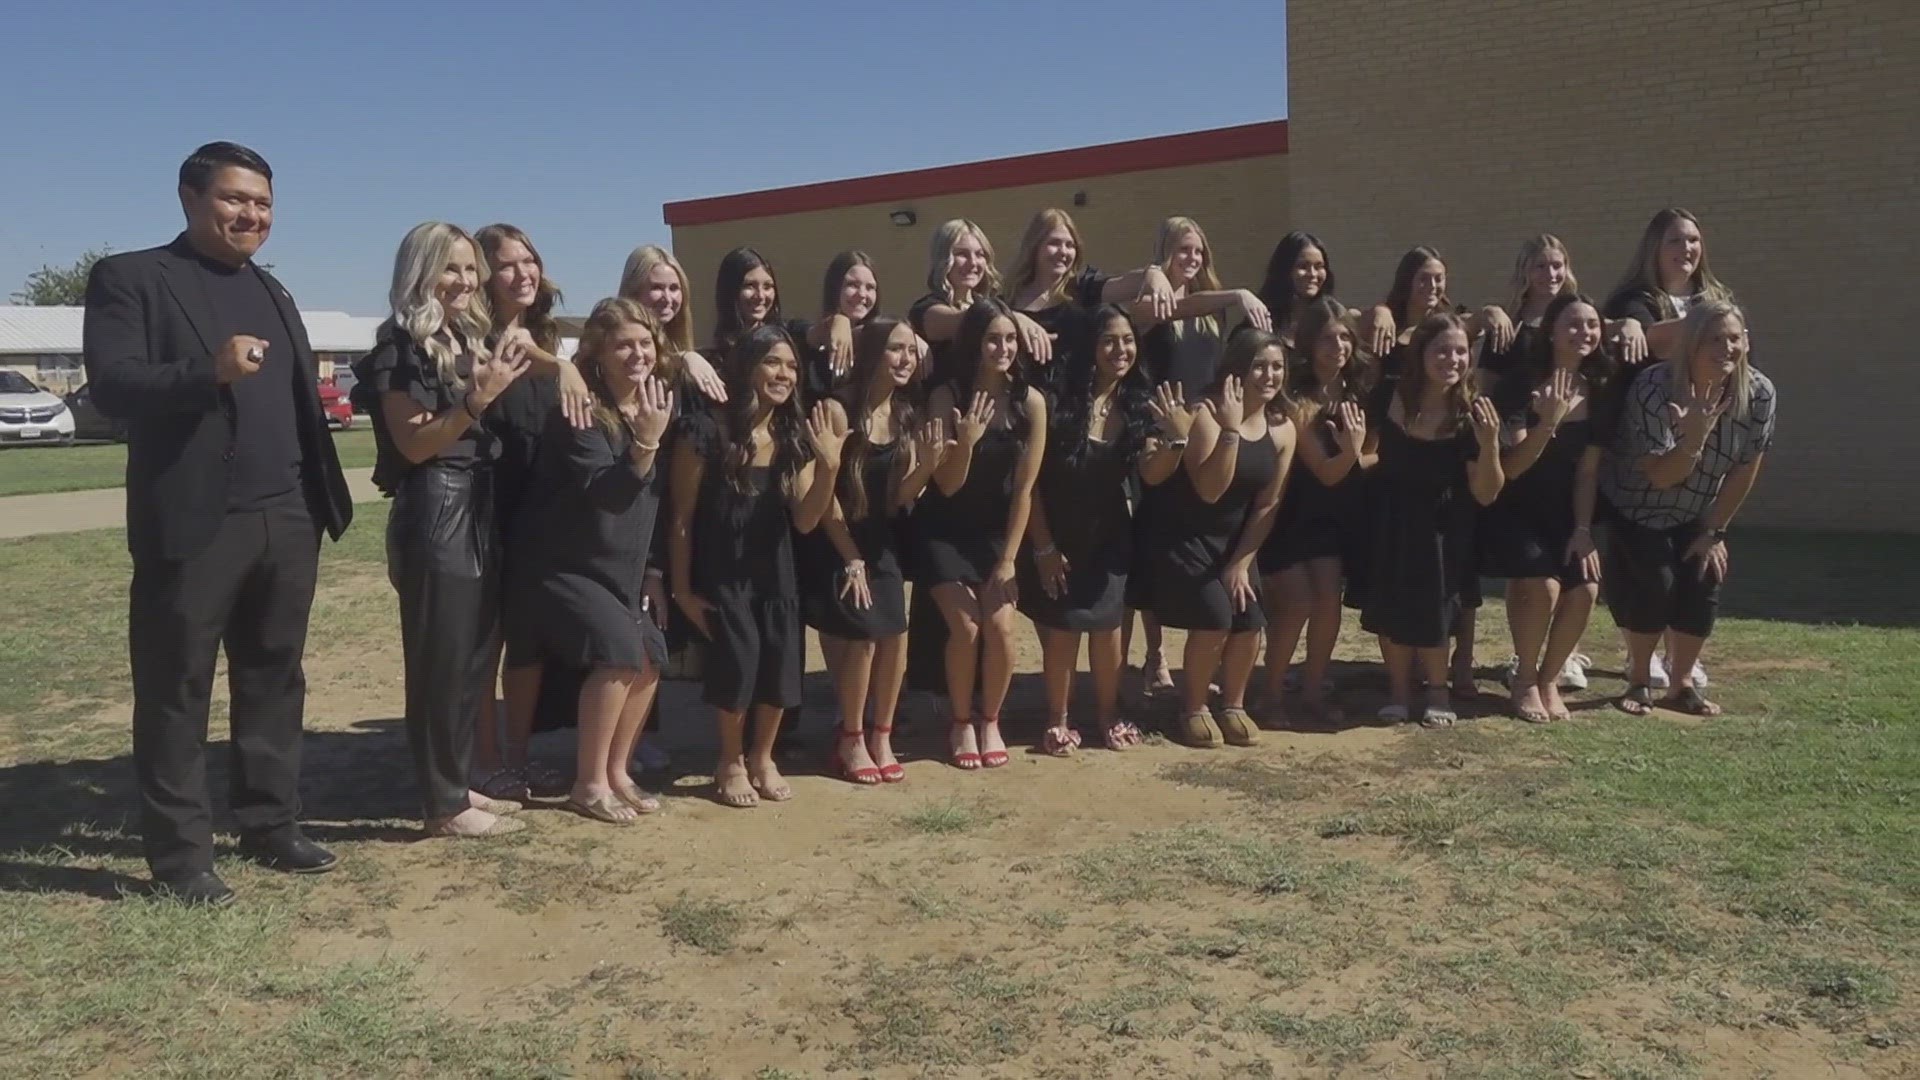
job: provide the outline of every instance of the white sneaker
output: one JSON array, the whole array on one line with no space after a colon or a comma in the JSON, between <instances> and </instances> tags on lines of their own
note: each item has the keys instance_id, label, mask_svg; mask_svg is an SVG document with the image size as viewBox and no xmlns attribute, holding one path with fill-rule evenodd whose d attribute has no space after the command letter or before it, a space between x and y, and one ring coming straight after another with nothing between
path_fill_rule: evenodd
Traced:
<instances>
[{"instance_id":1,"label":"white sneaker","mask_svg":"<svg viewBox=\"0 0 1920 1080\"><path fill-rule=\"evenodd\" d=\"M1657 652L1652 655L1650 666L1650 675L1648 683L1650 688L1664 690L1670 688L1670 678L1662 655Z\"/></svg>"},{"instance_id":2,"label":"white sneaker","mask_svg":"<svg viewBox=\"0 0 1920 1080\"><path fill-rule=\"evenodd\" d=\"M1589 687L1586 669L1592 663L1591 658L1584 654L1577 653L1568 657L1562 668L1557 680L1559 689L1564 690L1581 691Z\"/></svg>"},{"instance_id":3,"label":"white sneaker","mask_svg":"<svg viewBox=\"0 0 1920 1080\"><path fill-rule=\"evenodd\" d=\"M1697 660L1692 667L1691 678L1692 684L1697 688L1703 689L1711 685L1705 667Z\"/></svg>"}]
</instances>

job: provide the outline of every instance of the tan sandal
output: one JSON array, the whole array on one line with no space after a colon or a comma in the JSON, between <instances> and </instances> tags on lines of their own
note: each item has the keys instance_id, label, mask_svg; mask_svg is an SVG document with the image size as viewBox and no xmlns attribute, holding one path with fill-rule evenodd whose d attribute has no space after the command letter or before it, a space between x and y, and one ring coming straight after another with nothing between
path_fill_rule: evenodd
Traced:
<instances>
[{"instance_id":1,"label":"tan sandal","mask_svg":"<svg viewBox=\"0 0 1920 1080\"><path fill-rule=\"evenodd\" d=\"M451 818L440 821L426 823L425 830L430 837L462 839L489 839L506 836L526 829L526 821L496 815L491 824L484 828L476 831L457 830L451 827Z\"/></svg>"},{"instance_id":2,"label":"tan sandal","mask_svg":"<svg viewBox=\"0 0 1920 1080\"><path fill-rule=\"evenodd\" d=\"M517 802L493 798L482 794L477 801L471 799L474 793L470 793L469 801L473 808L501 817L513 815L521 812L523 806Z\"/></svg>"},{"instance_id":3,"label":"tan sandal","mask_svg":"<svg viewBox=\"0 0 1920 1080\"><path fill-rule=\"evenodd\" d=\"M631 825L637 818L623 815L637 812L626 801L611 792L584 802L572 797L567 798L562 804L564 808L589 819L616 825Z\"/></svg>"},{"instance_id":4,"label":"tan sandal","mask_svg":"<svg viewBox=\"0 0 1920 1080\"><path fill-rule=\"evenodd\" d=\"M1222 733L1215 723L1213 716L1209 710L1201 709L1183 716L1181 720L1181 739L1186 745L1196 748L1209 749L1221 747L1224 741Z\"/></svg>"},{"instance_id":5,"label":"tan sandal","mask_svg":"<svg viewBox=\"0 0 1920 1080\"><path fill-rule=\"evenodd\" d=\"M1218 729L1227 745L1243 747L1256 745L1259 741L1258 729L1251 716L1244 708L1227 707L1220 710L1218 717Z\"/></svg>"},{"instance_id":6,"label":"tan sandal","mask_svg":"<svg viewBox=\"0 0 1920 1080\"><path fill-rule=\"evenodd\" d=\"M613 790L616 797L639 814L644 816L660 812L663 806L660 800L637 787L624 788L616 787Z\"/></svg>"}]
</instances>

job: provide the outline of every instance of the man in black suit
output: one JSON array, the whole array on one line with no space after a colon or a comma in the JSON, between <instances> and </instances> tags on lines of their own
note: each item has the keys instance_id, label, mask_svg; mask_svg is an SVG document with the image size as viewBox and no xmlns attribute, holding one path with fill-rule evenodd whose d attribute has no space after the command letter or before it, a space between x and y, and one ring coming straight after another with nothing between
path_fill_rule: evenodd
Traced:
<instances>
[{"instance_id":1,"label":"man in black suit","mask_svg":"<svg viewBox=\"0 0 1920 1080\"><path fill-rule=\"evenodd\" d=\"M178 191L189 227L171 245L102 258L92 269L85 300L84 363L100 411L128 423L127 536L132 559L129 646L134 691L133 748L141 799L144 848L157 891L193 903L224 904L234 895L213 871L212 821L204 767L208 712L217 648L227 650L231 704L231 808L245 855L272 867L302 874L330 870L337 859L300 832L298 783L305 686L302 659L323 528L337 540L351 519L351 502L318 398L314 358L298 310L283 286L251 260L271 232L273 195L270 166L246 147L218 141L199 148L180 166Z\"/></svg>"}]
</instances>

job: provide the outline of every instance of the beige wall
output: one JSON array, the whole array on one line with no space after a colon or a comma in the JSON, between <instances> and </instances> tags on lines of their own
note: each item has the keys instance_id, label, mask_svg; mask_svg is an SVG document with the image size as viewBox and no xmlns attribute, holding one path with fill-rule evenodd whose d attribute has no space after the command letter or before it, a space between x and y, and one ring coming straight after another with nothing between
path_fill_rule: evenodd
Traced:
<instances>
[{"instance_id":1,"label":"beige wall","mask_svg":"<svg viewBox=\"0 0 1920 1080\"><path fill-rule=\"evenodd\" d=\"M1701 216L1712 266L1749 310L1756 361L1781 390L1778 442L1743 520L1819 527L1920 531L1913 464L1920 456L1920 429L1908 415L1920 396L1920 369L1909 346L1914 243L1920 239L1920 4L1910 0L1541 0L1373 0L1364 14L1345 0L1289 0L1290 145L1295 219L1331 246L1342 293L1352 302L1382 296L1398 255L1414 243L1433 243L1449 260L1455 298L1471 304L1501 298L1519 242L1543 228L1567 240L1584 290L1602 298L1619 280L1643 225L1662 205L1681 204Z\"/></svg>"},{"instance_id":2,"label":"beige wall","mask_svg":"<svg viewBox=\"0 0 1920 1080\"><path fill-rule=\"evenodd\" d=\"M866 250L878 264L883 311L902 314L924 292L930 234L941 222L959 216L976 221L987 231L1003 274L1010 268L1028 218L1049 205L1068 210L1086 240L1089 262L1110 273L1143 265L1151 256L1157 226L1169 214L1193 216L1207 231L1223 276L1230 283L1256 286L1272 246L1284 232L1289 217L1286 155L1273 155L1243 160L1111 175L1093 178L675 228L672 245L691 278L697 304L699 340L705 341L713 320L713 285L719 260L726 251L743 244L755 247L773 263L779 276L782 308L790 317L818 314L823 270L834 253L847 247ZM911 228L891 225L889 213L902 208L914 210L918 220ZM1073 207L1075 192L1086 192L1087 206Z\"/></svg>"}]
</instances>

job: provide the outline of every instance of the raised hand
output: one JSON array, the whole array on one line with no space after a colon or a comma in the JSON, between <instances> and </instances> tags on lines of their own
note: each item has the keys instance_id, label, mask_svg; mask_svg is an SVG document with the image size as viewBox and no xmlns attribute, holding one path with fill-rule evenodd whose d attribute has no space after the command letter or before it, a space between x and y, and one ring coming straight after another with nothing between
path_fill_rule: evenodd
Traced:
<instances>
[{"instance_id":1,"label":"raised hand","mask_svg":"<svg viewBox=\"0 0 1920 1080\"><path fill-rule=\"evenodd\" d=\"M829 360L832 373L835 377L845 375L852 365L854 353L854 336L851 321L844 315L837 313L829 319Z\"/></svg>"},{"instance_id":2,"label":"raised hand","mask_svg":"<svg viewBox=\"0 0 1920 1080\"><path fill-rule=\"evenodd\" d=\"M1474 435L1482 451L1497 451L1502 428L1501 419L1491 400L1483 395L1475 398L1472 404L1470 415Z\"/></svg>"},{"instance_id":3,"label":"raised hand","mask_svg":"<svg viewBox=\"0 0 1920 1080\"><path fill-rule=\"evenodd\" d=\"M1376 305L1363 316L1360 330L1368 351L1376 357L1385 357L1396 345L1398 331L1393 313L1385 305Z\"/></svg>"},{"instance_id":4,"label":"raised hand","mask_svg":"<svg viewBox=\"0 0 1920 1080\"><path fill-rule=\"evenodd\" d=\"M1043 366L1051 362L1053 350L1052 337L1032 318L1023 313L1015 312L1014 321L1023 345L1035 363Z\"/></svg>"},{"instance_id":5,"label":"raised hand","mask_svg":"<svg viewBox=\"0 0 1920 1080\"><path fill-rule=\"evenodd\" d=\"M633 425L633 433L637 443L651 446L657 449L672 419L674 405L673 394L660 378L648 378L638 387L628 418Z\"/></svg>"},{"instance_id":6,"label":"raised hand","mask_svg":"<svg viewBox=\"0 0 1920 1080\"><path fill-rule=\"evenodd\" d=\"M943 457L948 447L954 445L948 436L945 423L939 418L935 417L922 424L914 438L915 461L928 467L936 467Z\"/></svg>"},{"instance_id":7,"label":"raised hand","mask_svg":"<svg viewBox=\"0 0 1920 1080\"><path fill-rule=\"evenodd\" d=\"M1539 419L1550 427L1557 427L1582 399L1581 389L1576 385L1574 373L1565 369L1556 369L1545 384L1535 390L1532 395L1532 410Z\"/></svg>"},{"instance_id":8,"label":"raised hand","mask_svg":"<svg viewBox=\"0 0 1920 1080\"><path fill-rule=\"evenodd\" d=\"M679 359L688 380L712 401L725 403L728 399L725 383L711 362L697 352L690 350L679 355Z\"/></svg>"},{"instance_id":9,"label":"raised hand","mask_svg":"<svg viewBox=\"0 0 1920 1080\"><path fill-rule=\"evenodd\" d=\"M474 365L471 375L471 392L476 407L480 410L487 408L515 381L530 368L531 362L524 346L515 339L510 339L499 349Z\"/></svg>"},{"instance_id":10,"label":"raised hand","mask_svg":"<svg viewBox=\"0 0 1920 1080\"><path fill-rule=\"evenodd\" d=\"M1638 366L1648 358L1649 347L1643 326L1635 319L1623 319L1617 330L1617 346L1621 360L1630 367Z\"/></svg>"},{"instance_id":11,"label":"raised hand","mask_svg":"<svg viewBox=\"0 0 1920 1080\"><path fill-rule=\"evenodd\" d=\"M1516 333L1513 322L1505 310L1497 305L1489 305L1480 311L1495 351L1503 351L1511 345Z\"/></svg>"},{"instance_id":12,"label":"raised hand","mask_svg":"<svg viewBox=\"0 0 1920 1080\"><path fill-rule=\"evenodd\" d=\"M1218 401L1212 404L1212 409L1224 432L1237 432L1245 418L1244 385L1238 376L1227 376L1222 385Z\"/></svg>"},{"instance_id":13,"label":"raised hand","mask_svg":"<svg viewBox=\"0 0 1920 1080\"><path fill-rule=\"evenodd\" d=\"M847 420L843 412L830 406L826 400L815 404L806 426L806 435L813 449L817 466L829 470L837 469L840 463L840 455L849 433Z\"/></svg>"},{"instance_id":14,"label":"raised hand","mask_svg":"<svg viewBox=\"0 0 1920 1080\"><path fill-rule=\"evenodd\" d=\"M574 427L583 430L592 426L593 422L594 399L577 367L570 362L560 361L557 372L558 390L562 412Z\"/></svg>"},{"instance_id":15,"label":"raised hand","mask_svg":"<svg viewBox=\"0 0 1920 1080\"><path fill-rule=\"evenodd\" d=\"M1169 442L1188 438L1193 419L1193 410L1185 403L1183 390L1178 383L1160 383L1148 404L1163 434Z\"/></svg>"},{"instance_id":16,"label":"raised hand","mask_svg":"<svg viewBox=\"0 0 1920 1080\"><path fill-rule=\"evenodd\" d=\"M1335 426L1335 434L1343 451L1358 455L1365 443L1367 424L1364 410L1356 403L1349 401L1341 403L1335 413L1338 422Z\"/></svg>"},{"instance_id":17,"label":"raised hand","mask_svg":"<svg viewBox=\"0 0 1920 1080\"><path fill-rule=\"evenodd\" d=\"M959 441L970 449L980 441L993 421L996 410L991 396L984 392L976 392L968 412L963 416L956 412L954 422Z\"/></svg>"},{"instance_id":18,"label":"raised hand","mask_svg":"<svg viewBox=\"0 0 1920 1080\"><path fill-rule=\"evenodd\" d=\"M1157 323L1172 319L1176 306L1171 284L1163 269L1157 266L1149 266L1143 274L1141 289L1136 299L1147 300L1150 305L1151 319Z\"/></svg>"},{"instance_id":19,"label":"raised hand","mask_svg":"<svg viewBox=\"0 0 1920 1080\"><path fill-rule=\"evenodd\" d=\"M1691 400L1687 403L1671 402L1667 405L1668 421L1683 440L1697 446L1703 445L1721 416L1731 406L1731 394L1722 393L1716 401L1705 406Z\"/></svg>"}]
</instances>

